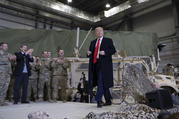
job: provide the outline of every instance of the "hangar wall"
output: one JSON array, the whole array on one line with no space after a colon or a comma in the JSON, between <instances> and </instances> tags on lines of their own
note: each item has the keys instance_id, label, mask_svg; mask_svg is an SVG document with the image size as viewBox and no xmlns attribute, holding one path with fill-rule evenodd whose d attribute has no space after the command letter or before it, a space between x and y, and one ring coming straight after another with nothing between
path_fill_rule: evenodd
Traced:
<instances>
[{"instance_id":1,"label":"hangar wall","mask_svg":"<svg viewBox=\"0 0 179 119\"><path fill-rule=\"evenodd\" d=\"M179 66L179 46L179 42L176 38L176 28L175 19L174 17L172 5L171 5L159 9L149 13L133 19L133 25L134 31L147 32L154 32L158 34L159 39L158 43L166 44L167 46L163 48L163 49L160 53L160 57L161 59L159 67L159 72L163 72L162 71L163 66L169 63L171 63L175 65L175 66Z\"/></svg>"},{"instance_id":2,"label":"hangar wall","mask_svg":"<svg viewBox=\"0 0 179 119\"><path fill-rule=\"evenodd\" d=\"M1 12L0 15L0 28L2 29L7 28L22 29L33 29L35 25L35 22L34 21L23 18L22 18L15 16L9 15Z\"/></svg>"},{"instance_id":3,"label":"hangar wall","mask_svg":"<svg viewBox=\"0 0 179 119\"><path fill-rule=\"evenodd\" d=\"M134 31L150 32L154 32L157 33L158 37L162 37L171 35L175 33L175 24L172 11L172 6L168 6L164 7L155 11L149 13L138 17L133 19L133 25Z\"/></svg>"},{"instance_id":4,"label":"hangar wall","mask_svg":"<svg viewBox=\"0 0 179 119\"><path fill-rule=\"evenodd\" d=\"M26 15L22 15L25 17L16 16L7 11L7 13L0 11L0 29L8 29L6 28L15 29L25 29L29 30L34 29L46 29L61 30L62 28L55 25L55 23L52 27L51 24L47 23L44 22L51 22L49 21L39 21L37 22L33 16L25 14ZM20 12L19 14L21 14Z\"/></svg>"}]
</instances>

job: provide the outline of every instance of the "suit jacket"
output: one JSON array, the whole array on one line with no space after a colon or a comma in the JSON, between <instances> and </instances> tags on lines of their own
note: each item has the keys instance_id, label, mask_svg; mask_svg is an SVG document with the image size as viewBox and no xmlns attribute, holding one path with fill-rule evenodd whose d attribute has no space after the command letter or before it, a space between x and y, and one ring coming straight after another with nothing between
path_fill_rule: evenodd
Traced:
<instances>
[{"instance_id":1,"label":"suit jacket","mask_svg":"<svg viewBox=\"0 0 179 119\"><path fill-rule=\"evenodd\" d=\"M33 58L29 55L28 54L26 55L22 54L22 52L17 52L19 53L15 53L16 57L16 62L17 62L14 73L15 76L18 76L23 73L24 66L24 62L26 59L26 64L29 77L31 74L31 70L30 72L31 68L29 62L33 62Z\"/></svg>"},{"instance_id":2,"label":"suit jacket","mask_svg":"<svg viewBox=\"0 0 179 119\"><path fill-rule=\"evenodd\" d=\"M109 88L113 86L113 71L112 56L116 51L114 46L113 43L112 39L103 37L100 47L100 51L105 51L105 55L99 55L99 57L98 61L99 61L102 74L102 76L104 87ZM95 46L97 41L97 39L96 39L92 41L90 45L89 51L93 52L92 53L89 57L89 83L91 87L91 88L97 85L97 80L99 79L95 79L97 78L93 75L94 69L93 58L95 50Z\"/></svg>"}]
</instances>

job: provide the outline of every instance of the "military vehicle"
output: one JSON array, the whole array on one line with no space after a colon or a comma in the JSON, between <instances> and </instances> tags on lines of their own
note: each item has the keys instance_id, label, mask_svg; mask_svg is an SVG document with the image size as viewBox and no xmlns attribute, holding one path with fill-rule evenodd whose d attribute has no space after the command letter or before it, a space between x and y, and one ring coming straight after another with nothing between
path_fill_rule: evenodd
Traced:
<instances>
[{"instance_id":1,"label":"military vehicle","mask_svg":"<svg viewBox=\"0 0 179 119\"><path fill-rule=\"evenodd\" d=\"M174 77L175 76L170 76L157 73L157 66L155 60L156 59L152 56L153 57L145 56L129 56L129 57L122 58L124 57L113 57L113 66L114 82L114 86L118 86L121 83L122 79L122 74L123 68L126 63L134 64L138 64L143 70L150 80L160 88L170 89L171 93L179 93L178 86L176 85L176 81ZM71 65L70 70L69 76L70 82L71 87L77 87L78 84L81 77L81 73L83 72L87 75L86 76L88 80L88 65L89 59L87 58L76 58L72 57L67 59L69 60Z\"/></svg>"},{"instance_id":2,"label":"military vehicle","mask_svg":"<svg viewBox=\"0 0 179 119\"><path fill-rule=\"evenodd\" d=\"M163 88L168 90L172 93L177 94L179 93L179 90L175 80L174 76L170 76L157 73L157 64L153 55L152 57L146 56L130 56L126 57L114 56L113 59L113 66L114 84L114 88L110 90L116 91L116 93L117 94L113 93L114 95L113 102L117 103L117 104L121 103L124 100L127 100L127 103L134 103L134 99L129 95L126 93L122 93L123 87L124 89L123 85L125 82L123 79L122 75L123 73L125 64L131 64L138 65L139 69L140 67L144 73L147 77L155 86L159 88ZM81 74L83 71L85 74L88 81L88 64L89 60L88 58L68 57L67 59L69 60L71 65L69 69L69 86L72 88L76 89L79 82L80 82ZM123 97L123 100L122 99L121 101L121 97ZM116 96L116 101L115 98L115 94ZM120 101L119 98L119 96L120 97Z\"/></svg>"}]
</instances>

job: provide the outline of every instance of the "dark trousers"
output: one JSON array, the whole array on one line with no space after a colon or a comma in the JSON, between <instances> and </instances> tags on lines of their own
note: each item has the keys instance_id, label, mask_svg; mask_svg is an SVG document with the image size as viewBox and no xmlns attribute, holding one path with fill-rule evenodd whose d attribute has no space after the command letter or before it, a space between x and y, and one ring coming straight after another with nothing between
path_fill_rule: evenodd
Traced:
<instances>
[{"instance_id":1,"label":"dark trousers","mask_svg":"<svg viewBox=\"0 0 179 119\"><path fill-rule=\"evenodd\" d=\"M29 78L28 73L22 73L21 75L17 76L16 75L16 79L14 85L14 96L13 97L15 102L18 102L19 100L19 90L22 83L22 91L21 102L26 101L27 97L27 93L28 83Z\"/></svg>"},{"instance_id":2,"label":"dark trousers","mask_svg":"<svg viewBox=\"0 0 179 119\"><path fill-rule=\"evenodd\" d=\"M96 101L98 102L102 101L102 97L104 94L105 101L107 102L111 102L111 95L109 89L109 88L104 87L102 73L100 69L100 66L97 62L94 66L95 70L94 71L96 72L94 72L96 76L97 80L97 86Z\"/></svg>"}]
</instances>

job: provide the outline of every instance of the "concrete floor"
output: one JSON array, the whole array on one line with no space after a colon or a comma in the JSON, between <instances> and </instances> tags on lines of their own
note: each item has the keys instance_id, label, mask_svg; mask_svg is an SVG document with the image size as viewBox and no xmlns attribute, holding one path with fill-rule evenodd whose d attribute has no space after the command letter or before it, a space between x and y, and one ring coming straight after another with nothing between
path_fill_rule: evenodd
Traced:
<instances>
[{"instance_id":1,"label":"concrete floor","mask_svg":"<svg viewBox=\"0 0 179 119\"><path fill-rule=\"evenodd\" d=\"M11 103L7 106L1 106L0 109L0 119L28 119L27 115L31 112L42 111L47 112L51 118L52 119L65 119L63 118L72 119L82 119L90 112L100 113L105 112L111 111L116 112L119 110L119 105L114 105L101 108L97 108L96 105L97 104L80 103L72 102L68 102L64 103L59 101L60 102L54 103L44 102L40 102L36 103L32 102L29 104L20 104L14 105Z\"/></svg>"}]
</instances>

